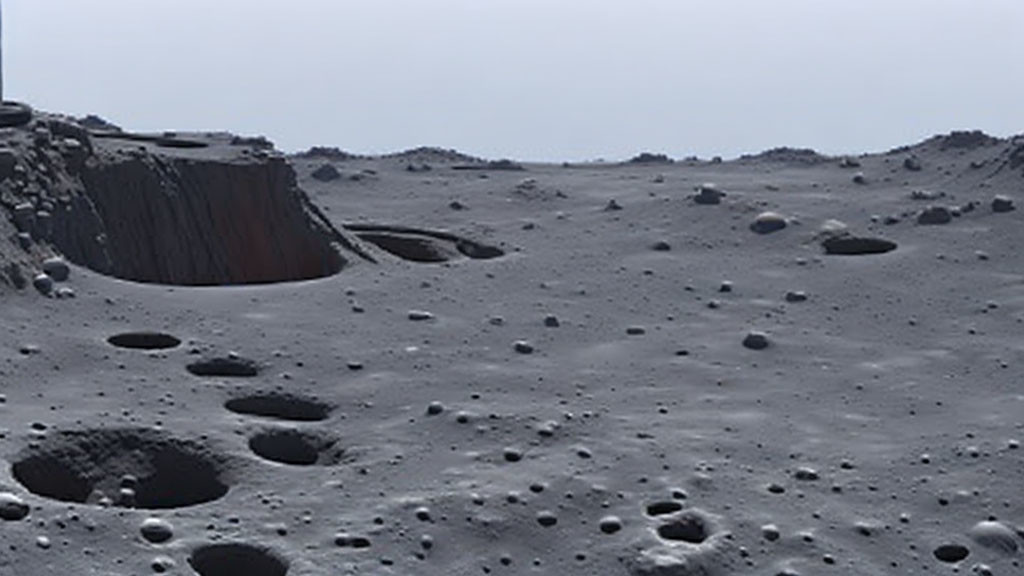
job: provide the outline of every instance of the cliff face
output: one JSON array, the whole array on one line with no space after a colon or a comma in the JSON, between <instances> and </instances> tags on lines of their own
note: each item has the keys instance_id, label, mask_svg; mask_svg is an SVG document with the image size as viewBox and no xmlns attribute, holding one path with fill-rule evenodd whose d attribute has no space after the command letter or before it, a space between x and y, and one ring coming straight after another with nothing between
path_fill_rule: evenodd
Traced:
<instances>
[{"instance_id":1,"label":"cliff face","mask_svg":"<svg viewBox=\"0 0 1024 576\"><path fill-rule=\"evenodd\" d=\"M357 242L325 220L298 186L291 166L260 139L242 139L223 134L194 135L187 139L173 135L151 136L119 133L91 134L75 123L60 117L41 116L23 129L0 135L0 193L11 216L0 224L7 241L0 248L5 283L18 285L17 277L32 279L42 259L55 253L99 272L132 281L181 285L224 285L304 280L331 275L343 269L359 251Z\"/></svg>"},{"instance_id":2,"label":"cliff face","mask_svg":"<svg viewBox=\"0 0 1024 576\"><path fill-rule=\"evenodd\" d=\"M103 223L106 249L110 258L108 273L117 277L142 282L188 285L209 285L259 283L309 279L331 275L341 270L347 262L332 243L334 233L316 220L306 206L303 193L296 187L294 173L282 158L274 158L226 161L157 155L141 152L130 154L102 153L86 164L81 173L85 193ZM101 260L87 264L101 270L106 264Z\"/></svg>"}]
</instances>

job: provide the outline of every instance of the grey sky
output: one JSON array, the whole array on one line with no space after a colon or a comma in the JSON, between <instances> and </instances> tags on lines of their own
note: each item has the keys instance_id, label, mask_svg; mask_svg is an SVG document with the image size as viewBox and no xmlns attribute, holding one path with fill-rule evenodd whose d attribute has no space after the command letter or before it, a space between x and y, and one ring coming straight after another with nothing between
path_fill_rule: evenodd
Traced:
<instances>
[{"instance_id":1,"label":"grey sky","mask_svg":"<svg viewBox=\"0 0 1024 576\"><path fill-rule=\"evenodd\" d=\"M732 156L782 145L809 147L832 153L882 150L955 129L979 128L1002 137L1024 131L1024 0L358 0L5 0L4 5L5 95L45 110L75 114L96 113L133 130L212 129L266 135L288 152L320 144L366 153L395 151L421 145L443 146L485 156L537 160L621 159L645 150L676 156Z\"/></svg>"}]
</instances>

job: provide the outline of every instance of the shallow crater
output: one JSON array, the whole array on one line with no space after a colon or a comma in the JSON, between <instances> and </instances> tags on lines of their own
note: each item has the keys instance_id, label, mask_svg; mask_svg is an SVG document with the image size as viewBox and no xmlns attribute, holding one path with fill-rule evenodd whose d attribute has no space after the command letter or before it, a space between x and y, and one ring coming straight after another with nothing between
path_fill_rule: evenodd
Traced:
<instances>
[{"instance_id":1,"label":"shallow crater","mask_svg":"<svg viewBox=\"0 0 1024 576\"><path fill-rule=\"evenodd\" d=\"M332 409L330 405L317 400L283 393L261 393L227 400L224 407L229 411L241 414L284 420L307 422L320 421L328 418Z\"/></svg>"},{"instance_id":2,"label":"shallow crater","mask_svg":"<svg viewBox=\"0 0 1024 576\"><path fill-rule=\"evenodd\" d=\"M291 429L270 429L258 433L250 438L249 447L259 457L277 463L298 466L327 466L336 464L342 461L345 455L345 450L337 444L336 440L317 434Z\"/></svg>"},{"instance_id":3,"label":"shallow crater","mask_svg":"<svg viewBox=\"0 0 1024 576\"><path fill-rule=\"evenodd\" d=\"M229 490L226 461L198 441L180 439L155 429L126 428L122 429L91 429L54 433L38 444L25 449L13 459L12 476L27 489L37 495L65 502L104 504L128 508L163 509L186 507L216 500L226 495Z\"/></svg>"}]
</instances>

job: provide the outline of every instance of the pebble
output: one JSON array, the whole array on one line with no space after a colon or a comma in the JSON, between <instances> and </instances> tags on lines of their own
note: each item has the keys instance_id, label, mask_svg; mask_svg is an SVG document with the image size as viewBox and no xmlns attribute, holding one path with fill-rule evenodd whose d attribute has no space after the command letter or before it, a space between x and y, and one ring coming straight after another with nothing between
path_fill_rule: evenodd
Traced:
<instances>
[{"instance_id":1,"label":"pebble","mask_svg":"<svg viewBox=\"0 0 1024 576\"><path fill-rule=\"evenodd\" d=\"M42 270L57 282L63 282L69 279L70 273L70 268L68 264L63 258L58 257L46 258L42 263Z\"/></svg>"},{"instance_id":2,"label":"pebble","mask_svg":"<svg viewBox=\"0 0 1024 576\"><path fill-rule=\"evenodd\" d=\"M17 495L7 492L0 492L0 519L7 521L19 521L25 518L29 513L29 507L27 503Z\"/></svg>"},{"instance_id":3,"label":"pebble","mask_svg":"<svg viewBox=\"0 0 1024 576\"><path fill-rule=\"evenodd\" d=\"M173 527L168 521L158 518L147 518L140 524L140 533L145 540L152 543L161 543L169 541L173 538Z\"/></svg>"},{"instance_id":4,"label":"pebble","mask_svg":"<svg viewBox=\"0 0 1024 576\"><path fill-rule=\"evenodd\" d=\"M802 291L788 291L785 296L785 302L795 303L807 301L808 297L806 293Z\"/></svg>"},{"instance_id":5,"label":"pebble","mask_svg":"<svg viewBox=\"0 0 1024 576\"><path fill-rule=\"evenodd\" d=\"M787 224L785 217L775 212L767 211L758 215L750 226L751 230L759 234L766 234L778 231L786 228Z\"/></svg>"},{"instance_id":6,"label":"pebble","mask_svg":"<svg viewBox=\"0 0 1024 576\"><path fill-rule=\"evenodd\" d=\"M769 346L769 340L766 333L758 331L750 331L745 337L742 342L742 345L746 348L753 350L763 350Z\"/></svg>"}]
</instances>

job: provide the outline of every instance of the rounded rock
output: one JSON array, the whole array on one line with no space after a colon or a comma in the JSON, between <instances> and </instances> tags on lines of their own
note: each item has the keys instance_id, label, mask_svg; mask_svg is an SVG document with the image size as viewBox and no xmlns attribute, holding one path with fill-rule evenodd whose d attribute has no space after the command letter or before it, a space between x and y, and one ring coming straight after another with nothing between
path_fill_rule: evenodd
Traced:
<instances>
[{"instance_id":1,"label":"rounded rock","mask_svg":"<svg viewBox=\"0 0 1024 576\"><path fill-rule=\"evenodd\" d=\"M753 350L763 350L769 346L769 341L768 336L766 333L758 331L750 331L742 341L742 345L746 348Z\"/></svg>"},{"instance_id":2,"label":"rounded rock","mask_svg":"<svg viewBox=\"0 0 1024 576\"><path fill-rule=\"evenodd\" d=\"M622 520L616 516L604 516L599 523L599 528L602 533L610 535L619 532L622 528Z\"/></svg>"},{"instance_id":3,"label":"rounded rock","mask_svg":"<svg viewBox=\"0 0 1024 576\"><path fill-rule=\"evenodd\" d=\"M68 264L63 258L57 257L51 257L53 258L48 258L42 262L42 268L43 272L49 275L55 282L64 282L69 278L70 272L70 268Z\"/></svg>"},{"instance_id":4,"label":"rounded rock","mask_svg":"<svg viewBox=\"0 0 1024 576\"><path fill-rule=\"evenodd\" d=\"M952 219L953 215L949 208L942 206L929 206L922 211L918 216L917 223L923 225L940 225L949 223Z\"/></svg>"},{"instance_id":5,"label":"rounded rock","mask_svg":"<svg viewBox=\"0 0 1024 576\"><path fill-rule=\"evenodd\" d=\"M54 282L52 277L45 273L39 273L33 279L33 285L39 293L45 296L50 296L54 290Z\"/></svg>"},{"instance_id":6,"label":"rounded rock","mask_svg":"<svg viewBox=\"0 0 1024 576\"><path fill-rule=\"evenodd\" d=\"M1015 209L1015 207L1012 198L1004 195L997 195L992 199L991 205L993 212L1000 213L1010 212Z\"/></svg>"},{"instance_id":7,"label":"rounded rock","mask_svg":"<svg viewBox=\"0 0 1024 576\"><path fill-rule=\"evenodd\" d=\"M775 212L767 211L758 215L750 226L751 230L759 234L767 234L781 230L786 228L787 224L785 217L780 214Z\"/></svg>"}]
</instances>

